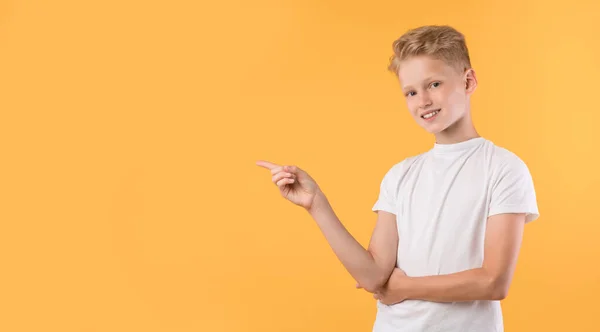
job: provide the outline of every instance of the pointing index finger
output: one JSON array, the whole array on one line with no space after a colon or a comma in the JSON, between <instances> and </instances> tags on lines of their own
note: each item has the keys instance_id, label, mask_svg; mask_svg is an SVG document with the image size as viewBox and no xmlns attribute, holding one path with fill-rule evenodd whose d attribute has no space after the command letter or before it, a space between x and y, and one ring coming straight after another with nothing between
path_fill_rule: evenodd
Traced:
<instances>
[{"instance_id":1,"label":"pointing index finger","mask_svg":"<svg viewBox=\"0 0 600 332\"><path fill-rule=\"evenodd\" d=\"M256 162L257 165L268 169L272 170L278 167L280 167L281 166L267 161L261 160L260 160Z\"/></svg>"}]
</instances>

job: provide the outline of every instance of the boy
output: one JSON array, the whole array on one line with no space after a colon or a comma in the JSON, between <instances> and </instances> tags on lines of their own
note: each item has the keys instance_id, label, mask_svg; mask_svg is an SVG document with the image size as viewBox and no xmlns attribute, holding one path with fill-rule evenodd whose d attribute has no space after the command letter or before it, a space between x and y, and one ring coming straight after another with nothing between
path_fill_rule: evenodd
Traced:
<instances>
[{"instance_id":1,"label":"boy","mask_svg":"<svg viewBox=\"0 0 600 332\"><path fill-rule=\"evenodd\" d=\"M500 301L506 297L518 257L524 225L539 216L533 182L527 166L518 156L480 136L473 126L470 111L470 97L478 85L463 35L449 26L424 26L408 31L393 43L394 56L390 60L389 69L398 76L410 112L419 125L435 136L435 143L429 151L405 159L391 167L382 180L378 198L372 209L379 214L368 248L364 249L348 232L339 220L318 185L306 172L295 166L279 166L262 160L256 163L271 170L273 180L284 197L307 210L317 223L334 252L361 288L373 293L378 308L373 332L417 331L480 332L504 331Z\"/></svg>"}]
</instances>

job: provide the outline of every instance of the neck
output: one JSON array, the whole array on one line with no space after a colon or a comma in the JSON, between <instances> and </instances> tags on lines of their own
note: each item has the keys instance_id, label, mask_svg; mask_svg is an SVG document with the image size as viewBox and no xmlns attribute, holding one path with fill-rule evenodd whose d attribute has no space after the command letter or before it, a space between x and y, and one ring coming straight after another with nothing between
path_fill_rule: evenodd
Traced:
<instances>
[{"instance_id":1,"label":"neck","mask_svg":"<svg viewBox=\"0 0 600 332\"><path fill-rule=\"evenodd\" d=\"M468 111L467 114L452 125L443 131L435 134L435 139L437 144L450 144L459 143L471 139L475 138L480 137L475 128L472 122Z\"/></svg>"}]
</instances>

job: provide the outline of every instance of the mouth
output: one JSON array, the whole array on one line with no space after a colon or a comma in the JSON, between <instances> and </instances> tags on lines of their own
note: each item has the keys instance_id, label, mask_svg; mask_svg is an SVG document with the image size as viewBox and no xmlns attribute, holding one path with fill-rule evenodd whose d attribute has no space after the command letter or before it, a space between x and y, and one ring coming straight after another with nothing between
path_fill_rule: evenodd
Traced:
<instances>
[{"instance_id":1,"label":"mouth","mask_svg":"<svg viewBox=\"0 0 600 332\"><path fill-rule=\"evenodd\" d=\"M436 109L438 110L433 110L429 112L422 115L421 114L421 118L422 118L427 121L430 121L437 117L438 114L440 113L441 109Z\"/></svg>"}]
</instances>

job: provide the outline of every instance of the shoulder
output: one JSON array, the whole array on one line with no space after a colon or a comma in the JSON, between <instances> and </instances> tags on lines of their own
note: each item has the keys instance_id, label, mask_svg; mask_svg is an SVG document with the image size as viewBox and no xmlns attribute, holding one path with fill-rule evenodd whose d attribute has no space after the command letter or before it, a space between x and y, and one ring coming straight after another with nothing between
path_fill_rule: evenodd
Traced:
<instances>
[{"instance_id":1,"label":"shoulder","mask_svg":"<svg viewBox=\"0 0 600 332\"><path fill-rule=\"evenodd\" d=\"M489 212L489 216L504 213L527 213L526 223L538 218L539 214L534 183L528 167L522 158L515 153L503 147L494 146L491 152L493 163L493 169L491 173L491 203Z\"/></svg>"},{"instance_id":2,"label":"shoulder","mask_svg":"<svg viewBox=\"0 0 600 332\"><path fill-rule=\"evenodd\" d=\"M508 184L509 183L516 186L523 185L532 181L532 177L528 166L522 158L514 152L505 147L499 146L487 140L485 149L491 177L490 180L496 185Z\"/></svg>"},{"instance_id":3,"label":"shoulder","mask_svg":"<svg viewBox=\"0 0 600 332\"><path fill-rule=\"evenodd\" d=\"M404 159L394 164L388 168L386 175L396 175L400 176L404 174L412 168L416 164L420 162L426 156L428 152L425 152L420 154L407 157Z\"/></svg>"},{"instance_id":4,"label":"shoulder","mask_svg":"<svg viewBox=\"0 0 600 332\"><path fill-rule=\"evenodd\" d=\"M385 171L382 182L387 183L395 183L397 184L410 173L414 165L420 163L427 154L427 152L416 155L410 156L394 164Z\"/></svg>"},{"instance_id":5,"label":"shoulder","mask_svg":"<svg viewBox=\"0 0 600 332\"><path fill-rule=\"evenodd\" d=\"M496 173L517 172L529 172L528 166L522 158L514 152L505 147L499 146L490 141L486 141L490 156L491 164Z\"/></svg>"}]
</instances>

